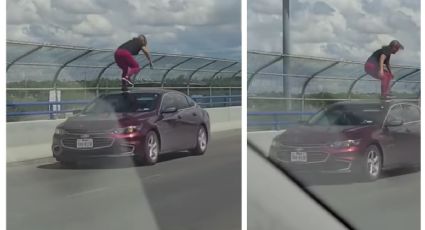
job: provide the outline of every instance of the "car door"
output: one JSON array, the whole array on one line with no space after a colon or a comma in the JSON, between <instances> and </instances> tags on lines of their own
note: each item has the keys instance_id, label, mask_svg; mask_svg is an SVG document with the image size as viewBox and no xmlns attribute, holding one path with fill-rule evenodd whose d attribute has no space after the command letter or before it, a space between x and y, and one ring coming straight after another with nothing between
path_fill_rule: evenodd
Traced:
<instances>
[{"instance_id":1,"label":"car door","mask_svg":"<svg viewBox=\"0 0 425 230\"><path fill-rule=\"evenodd\" d=\"M400 150L403 154L406 161L410 164L420 164L420 111L419 107L412 104L403 104L403 109L402 113L404 121L402 130L404 138L402 143L400 143Z\"/></svg>"},{"instance_id":2,"label":"car door","mask_svg":"<svg viewBox=\"0 0 425 230\"><path fill-rule=\"evenodd\" d=\"M179 148L182 150L187 150L185 149L193 148L196 140L197 120L198 115L196 113L193 106L190 105L185 95L176 92L173 96L176 102L177 107L179 112L178 122L180 123L181 128L178 134L181 139Z\"/></svg>"},{"instance_id":3,"label":"car door","mask_svg":"<svg viewBox=\"0 0 425 230\"><path fill-rule=\"evenodd\" d=\"M178 121L177 123L178 117L178 112L172 113L163 113L164 110L171 107L176 107L176 103L174 97L169 93L163 95L163 96L160 108L160 113L159 119L157 123L157 127L160 133L161 137L161 148L162 152L166 152L175 151L178 145L179 139L178 141L179 136L175 134L178 133L181 127Z\"/></svg>"},{"instance_id":4,"label":"car door","mask_svg":"<svg viewBox=\"0 0 425 230\"><path fill-rule=\"evenodd\" d=\"M185 96L188 103L189 103L189 107L187 112L190 119L189 128L189 135L194 138L190 138L190 145L191 147L195 147L197 143L198 134L198 130L203 120L203 116L201 108L199 108L196 104L189 96Z\"/></svg>"},{"instance_id":5,"label":"car door","mask_svg":"<svg viewBox=\"0 0 425 230\"><path fill-rule=\"evenodd\" d=\"M402 156L402 143L404 143L405 136L403 132L403 125L399 126L387 126L390 122L398 120L403 120L402 116L403 114L402 108L401 104L396 104L391 107L388 112L386 118L384 122L383 133L383 139L381 142L383 150L385 165L388 166L392 166L405 163L405 160Z\"/></svg>"}]
</instances>

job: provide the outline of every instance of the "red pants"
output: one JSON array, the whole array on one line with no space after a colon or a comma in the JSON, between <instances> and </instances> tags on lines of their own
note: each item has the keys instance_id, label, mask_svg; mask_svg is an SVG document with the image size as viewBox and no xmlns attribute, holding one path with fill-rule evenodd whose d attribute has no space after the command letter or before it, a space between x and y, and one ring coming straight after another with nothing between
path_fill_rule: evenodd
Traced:
<instances>
[{"instance_id":1,"label":"red pants","mask_svg":"<svg viewBox=\"0 0 425 230\"><path fill-rule=\"evenodd\" d=\"M118 66L122 71L122 78L126 77L130 80L133 75L137 74L140 70L139 64L137 62L129 51L124 49L117 49L114 56L115 60L115 61Z\"/></svg>"},{"instance_id":2,"label":"red pants","mask_svg":"<svg viewBox=\"0 0 425 230\"><path fill-rule=\"evenodd\" d=\"M364 68L366 73L377 79L379 79L381 82L381 96L383 96L384 97L389 95L390 91L390 83L393 77L391 73L386 70L384 70L384 75L382 76L383 77L379 76L379 65L376 63L369 61L367 63L366 61Z\"/></svg>"}]
</instances>

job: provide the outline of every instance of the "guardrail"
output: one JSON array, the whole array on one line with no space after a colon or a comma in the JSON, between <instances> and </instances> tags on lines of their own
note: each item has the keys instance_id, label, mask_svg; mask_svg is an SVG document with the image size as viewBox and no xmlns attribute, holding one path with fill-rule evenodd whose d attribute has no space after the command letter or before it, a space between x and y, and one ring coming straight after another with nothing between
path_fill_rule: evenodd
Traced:
<instances>
[{"instance_id":1,"label":"guardrail","mask_svg":"<svg viewBox=\"0 0 425 230\"><path fill-rule=\"evenodd\" d=\"M20 116L43 115L50 115L52 119L54 114L72 113L76 110L63 110L57 111L53 110L53 105L80 105L84 106L91 102L91 100L74 100L72 101L48 102L8 102L6 107L14 107L37 106L49 106L49 110L45 111L37 111L15 112L8 112L7 115L9 117ZM234 95L232 96L197 96L191 97L202 107L207 107L211 108L216 107L239 106L241 105L241 95ZM214 99L224 99L221 101L214 101Z\"/></svg>"},{"instance_id":2,"label":"guardrail","mask_svg":"<svg viewBox=\"0 0 425 230\"><path fill-rule=\"evenodd\" d=\"M293 125L297 123L298 122L291 121L285 120L287 121L281 121L278 116L310 116L316 113L314 112L302 112L298 111L286 112L279 112L269 111L267 112L249 112L247 113L248 117L248 121L247 123L248 127L270 126L273 126L274 129L277 130L279 129L281 125ZM249 116L258 116L262 117L267 116L271 116L273 120L263 121L251 121L249 120Z\"/></svg>"}]
</instances>

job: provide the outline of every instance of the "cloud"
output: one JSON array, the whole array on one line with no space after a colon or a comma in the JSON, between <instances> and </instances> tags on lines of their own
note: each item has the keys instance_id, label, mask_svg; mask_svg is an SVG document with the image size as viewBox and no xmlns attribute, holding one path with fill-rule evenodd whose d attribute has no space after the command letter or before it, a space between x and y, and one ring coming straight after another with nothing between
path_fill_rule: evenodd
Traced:
<instances>
[{"instance_id":1,"label":"cloud","mask_svg":"<svg viewBox=\"0 0 425 230\"><path fill-rule=\"evenodd\" d=\"M312 9L312 13L317 14L321 14L326 15L331 14L336 11L326 3L324 2L315 2Z\"/></svg>"},{"instance_id":2,"label":"cloud","mask_svg":"<svg viewBox=\"0 0 425 230\"><path fill-rule=\"evenodd\" d=\"M28 24L21 24L17 25L8 25L7 30L7 35L16 39L16 40L27 41L31 40L31 35L30 37L28 32L30 27L30 25Z\"/></svg>"},{"instance_id":3,"label":"cloud","mask_svg":"<svg viewBox=\"0 0 425 230\"><path fill-rule=\"evenodd\" d=\"M240 1L219 0L215 1L207 0L159 0L155 1L141 0L136 1L130 0L110 1L98 0L8 0L7 31L7 39L76 45L100 48L114 48L138 34L146 34L149 39L149 47L152 51L165 53L176 52L187 54L204 54L227 58L232 57L240 59L241 34L240 19Z\"/></svg>"},{"instance_id":4,"label":"cloud","mask_svg":"<svg viewBox=\"0 0 425 230\"><path fill-rule=\"evenodd\" d=\"M281 16L282 12L282 6L281 8L282 0L265 0L259 1L249 0L247 4L248 4L248 11L254 12L260 14L272 15L276 15ZM299 1L295 0L295 3ZM249 18L250 14L248 14Z\"/></svg>"},{"instance_id":5,"label":"cloud","mask_svg":"<svg viewBox=\"0 0 425 230\"><path fill-rule=\"evenodd\" d=\"M372 52L389 43L393 38L402 42L406 49L394 56L391 61L396 64L420 65L420 57L420 17L419 0L411 0L407 2L400 0L391 0L385 1L373 0L342 1L338 0L291 0L290 5L290 18L289 29L290 53L301 55L328 57L347 60L364 61ZM282 48L282 19L279 13L273 15L265 9L275 9L275 12L282 12L281 2L273 2L269 0L248 0L248 49L275 52L280 52Z\"/></svg>"},{"instance_id":6,"label":"cloud","mask_svg":"<svg viewBox=\"0 0 425 230\"><path fill-rule=\"evenodd\" d=\"M247 24L247 31L248 35L247 39L248 45L248 49L270 51L282 50L282 21L281 14L282 10L281 5L281 1L265 0L267 2L250 0L248 1Z\"/></svg>"},{"instance_id":7,"label":"cloud","mask_svg":"<svg viewBox=\"0 0 425 230\"><path fill-rule=\"evenodd\" d=\"M179 0L180 4L172 3L174 1L159 0L161 1L151 1L147 2L139 1L132 1L128 3L132 6L129 11L132 22L137 23L143 23L149 25L153 25L160 26L172 24L201 25L205 25L211 23L212 16L211 14L212 10L215 6L215 1L187 0Z\"/></svg>"},{"instance_id":8,"label":"cloud","mask_svg":"<svg viewBox=\"0 0 425 230\"><path fill-rule=\"evenodd\" d=\"M70 13L79 14L97 14L102 12L105 10L101 5L97 4L96 5L96 1L88 0L54 0L52 6L55 8L61 9Z\"/></svg>"},{"instance_id":9,"label":"cloud","mask_svg":"<svg viewBox=\"0 0 425 230\"><path fill-rule=\"evenodd\" d=\"M98 36L107 35L111 33L112 31L112 27L109 21L101 15L91 14L92 15L87 15L85 20L78 24L72 27L73 30L78 33L83 35L92 36Z\"/></svg>"},{"instance_id":10,"label":"cloud","mask_svg":"<svg viewBox=\"0 0 425 230\"><path fill-rule=\"evenodd\" d=\"M8 1L7 4L7 24L10 25L18 25L27 23L37 21L40 19L39 15L37 13L37 7L34 3L33 1L27 0L19 0L12 2ZM21 12L25 12L24 14Z\"/></svg>"}]
</instances>

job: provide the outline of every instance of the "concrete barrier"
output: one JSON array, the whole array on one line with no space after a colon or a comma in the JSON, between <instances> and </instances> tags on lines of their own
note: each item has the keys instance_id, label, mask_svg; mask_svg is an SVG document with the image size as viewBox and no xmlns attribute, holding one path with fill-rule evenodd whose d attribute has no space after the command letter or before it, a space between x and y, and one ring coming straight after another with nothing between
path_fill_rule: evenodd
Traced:
<instances>
[{"instance_id":1,"label":"concrete barrier","mask_svg":"<svg viewBox=\"0 0 425 230\"><path fill-rule=\"evenodd\" d=\"M209 113L210 117L211 128L212 132L222 131L226 130L235 129L240 129L241 127L241 108L242 107L238 106L236 107L214 108L207 109L208 113Z\"/></svg>"},{"instance_id":2,"label":"concrete barrier","mask_svg":"<svg viewBox=\"0 0 425 230\"><path fill-rule=\"evenodd\" d=\"M270 146L273 139L273 138L282 133L286 131L284 130L280 130L278 131L264 131L248 132L247 136L247 140L249 141L261 150L267 157L269 150Z\"/></svg>"},{"instance_id":3,"label":"concrete barrier","mask_svg":"<svg viewBox=\"0 0 425 230\"><path fill-rule=\"evenodd\" d=\"M11 162L22 161L46 157L50 157L52 155L51 148L52 137L56 126L64 121L64 119L60 119L56 120L43 120L35 121L13 122L7 123L6 132L7 130L7 162ZM215 132L241 128L241 106L236 106L234 107L212 108L206 109L210 115L211 131Z\"/></svg>"}]
</instances>

